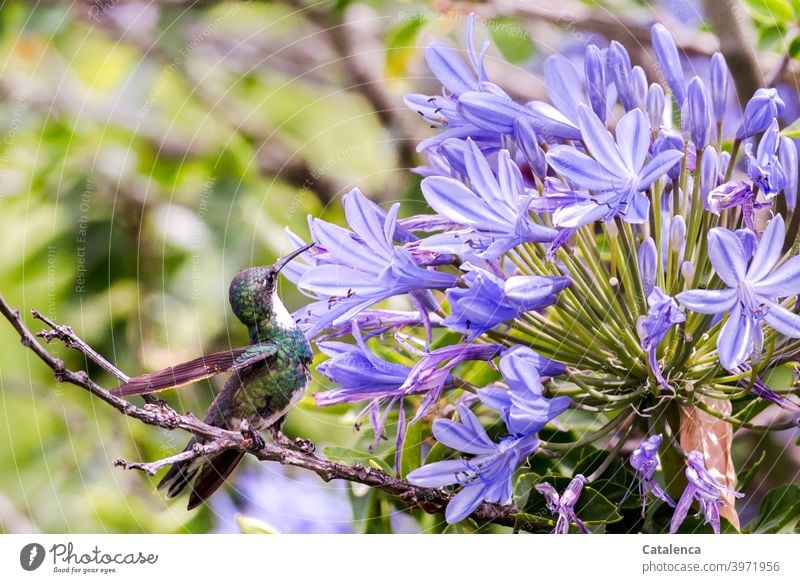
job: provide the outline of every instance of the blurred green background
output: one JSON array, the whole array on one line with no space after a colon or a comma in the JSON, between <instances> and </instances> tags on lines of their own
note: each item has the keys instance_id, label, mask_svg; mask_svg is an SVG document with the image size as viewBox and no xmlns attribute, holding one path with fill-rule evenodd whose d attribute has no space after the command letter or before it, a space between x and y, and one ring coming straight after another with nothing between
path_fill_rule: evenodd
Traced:
<instances>
[{"instance_id":1,"label":"blurred green background","mask_svg":"<svg viewBox=\"0 0 800 583\"><path fill-rule=\"evenodd\" d=\"M430 3L337 0L306 5L297 0L269 2L96 2L2 2L0 18L0 291L36 331L42 327L28 316L32 307L67 325L128 374L138 374L246 342L246 335L227 305L228 282L240 268L268 263L287 250L285 226L306 238L308 214L341 223L340 196L356 186L378 202L404 201L404 213L419 210L418 178L407 170L419 162L414 146L432 132L401 102L404 93L437 91L424 65L423 48L433 38L445 37L461 47L466 12L475 7L484 23L478 38L491 37L490 76L520 98L544 97L537 65L545 55L580 45L591 35L637 34L655 20L666 21L700 61L716 40L704 18L702 2L530 2L509 11L506 4L458 4L437 0ZM145 475L113 468L114 459L152 460L181 450L187 437L129 421L74 387L56 383L48 369L20 345L12 327L0 321L0 477L0 532L227 532L263 528L234 518L240 510L284 531L361 531L376 527L361 519L366 505L381 505L390 521L379 529L399 532L431 528L430 523L398 515L389 501L341 484L324 484L315 476L249 461L232 487L209 507L187 514L184 499L167 503ZM370 439L352 429L359 408L316 409L309 395L289 417L285 432L313 439L318 445L359 446ZM759 6L785 2L749 2L748 22L761 51L757 65L776 70L793 47L796 25ZM165 396L175 407L201 415L221 381L214 380ZM55 341L49 348L72 368L86 368L97 381L113 387L113 379ZM285 282L281 293L291 310L303 304L303 298ZM634 59L648 63L648 47L633 45ZM752 72L743 71L736 81L753 84ZM328 386L318 376L310 393ZM781 74L794 75L792 61Z\"/></svg>"}]
</instances>

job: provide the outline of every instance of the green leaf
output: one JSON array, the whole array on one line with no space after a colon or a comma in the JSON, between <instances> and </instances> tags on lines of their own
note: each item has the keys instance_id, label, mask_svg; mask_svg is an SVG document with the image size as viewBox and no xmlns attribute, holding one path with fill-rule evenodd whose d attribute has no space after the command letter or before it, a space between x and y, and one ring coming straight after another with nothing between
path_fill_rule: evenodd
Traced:
<instances>
[{"instance_id":1,"label":"green leaf","mask_svg":"<svg viewBox=\"0 0 800 583\"><path fill-rule=\"evenodd\" d=\"M519 64L525 62L531 58L535 51L534 45L530 36L520 23L518 19L513 17L502 17L490 21L487 25L492 39L506 60L514 64Z\"/></svg>"},{"instance_id":2,"label":"green leaf","mask_svg":"<svg viewBox=\"0 0 800 583\"><path fill-rule=\"evenodd\" d=\"M378 467L385 472L391 475L393 474L391 467L383 460L370 453L348 448L336 446L328 446L323 449L323 453L328 460L352 466L358 464L367 467Z\"/></svg>"},{"instance_id":3,"label":"green leaf","mask_svg":"<svg viewBox=\"0 0 800 583\"><path fill-rule=\"evenodd\" d=\"M386 73L388 77L400 77L406 74L408 62L418 51L416 40L425 22L424 18L413 18L409 20L403 21L388 32L385 43L386 51Z\"/></svg>"},{"instance_id":4,"label":"green leaf","mask_svg":"<svg viewBox=\"0 0 800 583\"><path fill-rule=\"evenodd\" d=\"M766 450L762 450L760 455L755 462L748 461L746 469L742 471L738 477L737 489L740 491L745 491L752 480L766 457Z\"/></svg>"},{"instance_id":5,"label":"green leaf","mask_svg":"<svg viewBox=\"0 0 800 583\"><path fill-rule=\"evenodd\" d=\"M790 44L789 43L788 53L790 57L797 60L800 59L800 35L796 35L792 40Z\"/></svg>"},{"instance_id":6,"label":"green leaf","mask_svg":"<svg viewBox=\"0 0 800 583\"><path fill-rule=\"evenodd\" d=\"M771 489L763 499L759 507L759 514L747 527L747 532L756 533L788 533L796 529L800 520L800 485L788 484Z\"/></svg>"},{"instance_id":7,"label":"green leaf","mask_svg":"<svg viewBox=\"0 0 800 583\"><path fill-rule=\"evenodd\" d=\"M427 464L436 463L434 462L442 461L448 454L450 450L447 446L437 441L429 451L426 457L425 462Z\"/></svg>"},{"instance_id":8,"label":"green leaf","mask_svg":"<svg viewBox=\"0 0 800 583\"><path fill-rule=\"evenodd\" d=\"M401 454L400 465L401 476L404 478L412 471L421 466L423 435L423 422L417 422L408 424L406 429L406 433Z\"/></svg>"},{"instance_id":9,"label":"green leaf","mask_svg":"<svg viewBox=\"0 0 800 583\"><path fill-rule=\"evenodd\" d=\"M237 513L235 517L239 528L242 534L278 534L278 531L264 522L260 520Z\"/></svg>"},{"instance_id":10,"label":"green leaf","mask_svg":"<svg viewBox=\"0 0 800 583\"><path fill-rule=\"evenodd\" d=\"M757 46L759 50L765 50L770 49L781 43L786 36L786 30L784 26L780 24L770 25L763 28L759 29L758 33Z\"/></svg>"},{"instance_id":11,"label":"green leaf","mask_svg":"<svg viewBox=\"0 0 800 583\"><path fill-rule=\"evenodd\" d=\"M538 517L554 523L557 518L548 510L544 496L534 489L536 484L545 481L551 483L560 494L566 489L571 479L563 476L546 476L542 478L535 474L526 473L519 476L514 487L515 500L523 513ZM622 519L615 505L597 490L589 486L584 487L578 502L575 506L576 515L587 525L599 525L616 522Z\"/></svg>"},{"instance_id":12,"label":"green leaf","mask_svg":"<svg viewBox=\"0 0 800 583\"><path fill-rule=\"evenodd\" d=\"M771 25L791 22L795 16L792 4L789 0L744 0L752 17L758 22L767 25Z\"/></svg>"},{"instance_id":13,"label":"green leaf","mask_svg":"<svg viewBox=\"0 0 800 583\"><path fill-rule=\"evenodd\" d=\"M391 517L393 510L390 504L386 499L382 492L376 489L372 489L368 496L368 502L365 515L364 534L387 534L392 532L391 527Z\"/></svg>"},{"instance_id":14,"label":"green leaf","mask_svg":"<svg viewBox=\"0 0 800 583\"><path fill-rule=\"evenodd\" d=\"M782 136L794 139L800 138L800 117L790 124L782 129L780 133Z\"/></svg>"}]
</instances>

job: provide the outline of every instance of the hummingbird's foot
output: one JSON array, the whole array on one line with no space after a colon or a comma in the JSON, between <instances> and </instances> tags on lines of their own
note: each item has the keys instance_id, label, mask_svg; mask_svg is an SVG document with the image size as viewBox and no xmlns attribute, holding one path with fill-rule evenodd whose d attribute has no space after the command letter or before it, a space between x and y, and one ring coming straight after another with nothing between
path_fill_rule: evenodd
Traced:
<instances>
[{"instance_id":1,"label":"hummingbird's foot","mask_svg":"<svg viewBox=\"0 0 800 583\"><path fill-rule=\"evenodd\" d=\"M273 425L270 430L274 442L281 447L288 448L304 453L313 453L315 450L315 444L311 441L307 439L299 438L292 440L285 436L278 426Z\"/></svg>"},{"instance_id":2,"label":"hummingbird's foot","mask_svg":"<svg viewBox=\"0 0 800 583\"><path fill-rule=\"evenodd\" d=\"M283 434L279 426L277 425L273 425L269 428L273 441L279 446L287 448L292 447L293 444L292 441Z\"/></svg>"},{"instance_id":3,"label":"hummingbird's foot","mask_svg":"<svg viewBox=\"0 0 800 583\"><path fill-rule=\"evenodd\" d=\"M292 444L294 448L303 453L310 454L315 451L315 444L310 440L302 438L296 438Z\"/></svg>"},{"instance_id":4,"label":"hummingbird's foot","mask_svg":"<svg viewBox=\"0 0 800 583\"><path fill-rule=\"evenodd\" d=\"M240 430L243 437L250 442L248 448L256 451L264 448L266 444L263 438L259 432L253 429L246 423L244 423Z\"/></svg>"}]
</instances>

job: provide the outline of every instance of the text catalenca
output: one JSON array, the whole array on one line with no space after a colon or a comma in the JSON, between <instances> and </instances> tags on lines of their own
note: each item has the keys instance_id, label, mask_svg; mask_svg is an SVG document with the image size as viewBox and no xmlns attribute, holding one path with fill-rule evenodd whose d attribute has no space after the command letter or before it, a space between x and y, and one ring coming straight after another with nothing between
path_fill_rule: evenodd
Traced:
<instances>
[{"instance_id":1,"label":"text catalenca","mask_svg":"<svg viewBox=\"0 0 800 583\"><path fill-rule=\"evenodd\" d=\"M701 554L701 548L698 546L678 546L670 544L671 545L661 545L655 546L647 545L643 545L642 550L643 554L650 554L652 555L657 554L661 555L662 554L672 555L677 554L692 554L697 555Z\"/></svg>"}]
</instances>

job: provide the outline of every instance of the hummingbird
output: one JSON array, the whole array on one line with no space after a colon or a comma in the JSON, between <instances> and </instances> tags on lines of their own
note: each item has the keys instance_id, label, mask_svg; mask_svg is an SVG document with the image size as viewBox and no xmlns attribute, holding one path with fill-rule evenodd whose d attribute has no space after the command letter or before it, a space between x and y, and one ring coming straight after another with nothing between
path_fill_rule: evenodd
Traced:
<instances>
[{"instance_id":1,"label":"hummingbird","mask_svg":"<svg viewBox=\"0 0 800 583\"><path fill-rule=\"evenodd\" d=\"M111 392L117 396L126 397L144 395L182 386L226 372L233 373L211 404L204 420L207 424L248 434L258 442L262 439L257 432L270 429L275 439L282 437L280 429L288 412L303 395L310 377L308 367L312 360L311 346L277 295L277 277L284 266L315 244L310 243L284 256L272 265L245 269L238 272L229 286L229 300L233 313L248 329L250 345L211 354L155 372L135 377ZM192 510L204 502L222 485L244 456L244 451L227 450L210 456L173 464L158 485L159 490L166 489L168 499L177 496L191 483L191 490L187 510ZM186 451L205 441L203 437L195 436L188 443Z\"/></svg>"}]
</instances>

